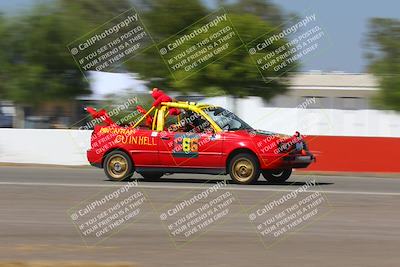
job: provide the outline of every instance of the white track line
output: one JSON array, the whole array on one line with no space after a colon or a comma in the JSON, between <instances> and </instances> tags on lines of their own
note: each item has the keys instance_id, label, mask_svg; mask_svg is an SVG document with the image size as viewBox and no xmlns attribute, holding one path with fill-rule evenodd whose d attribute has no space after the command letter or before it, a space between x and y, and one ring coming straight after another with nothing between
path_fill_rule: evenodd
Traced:
<instances>
[{"instance_id":1,"label":"white track line","mask_svg":"<svg viewBox=\"0 0 400 267\"><path fill-rule=\"evenodd\" d=\"M40 183L18 182L0 182L0 185L31 186L43 186L66 187L94 187L92 188L101 187L120 187L125 184L115 184L111 185L99 184L91 184L57 183ZM329 194L340 194L363 195L369 195L400 196L400 192L379 192L357 191L346 191L324 190L307 190L307 192L317 192ZM238 186L229 186L220 188L221 190L244 191L251 191L284 192L291 192L295 189L271 188L252 187ZM148 185L139 183L138 188L159 189L178 189L195 190L199 190L210 187L205 185L199 186L180 186L158 185Z\"/></svg>"}]
</instances>

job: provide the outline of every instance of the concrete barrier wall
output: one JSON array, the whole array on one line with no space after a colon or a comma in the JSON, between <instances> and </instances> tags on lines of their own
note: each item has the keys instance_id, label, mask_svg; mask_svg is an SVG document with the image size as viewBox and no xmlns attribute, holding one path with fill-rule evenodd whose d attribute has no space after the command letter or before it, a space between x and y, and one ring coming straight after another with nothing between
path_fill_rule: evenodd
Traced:
<instances>
[{"instance_id":1,"label":"concrete barrier wall","mask_svg":"<svg viewBox=\"0 0 400 267\"><path fill-rule=\"evenodd\" d=\"M347 136L390 137L400 137L400 112L378 110L350 110L328 109L314 109L312 104L308 105L306 109L294 108L283 108L265 107L261 98L257 97L250 97L236 100L236 106L234 109L231 100L227 97L217 97L207 99L206 103L212 103L216 105L222 106L234 112L256 129L261 129L283 133L292 134L297 130L307 135Z\"/></svg>"},{"instance_id":2,"label":"concrete barrier wall","mask_svg":"<svg viewBox=\"0 0 400 267\"><path fill-rule=\"evenodd\" d=\"M88 165L85 152L90 147L90 137L91 131L67 130L41 129L0 129L0 162L13 163L57 164L60 165Z\"/></svg>"},{"instance_id":3,"label":"concrete barrier wall","mask_svg":"<svg viewBox=\"0 0 400 267\"><path fill-rule=\"evenodd\" d=\"M400 115L390 112L372 110L350 111L338 110L257 108L258 106L253 103L254 108L242 108L238 112L244 120L249 122L255 128L283 133L292 134L297 130L311 138L310 147L319 157L318 162L306 170L325 171L391 172L400 172L400 165L395 161L400 147ZM86 157L86 151L90 146L90 137L91 131L67 130L19 129L0 129L0 162L13 163L55 164L62 165L88 165Z\"/></svg>"},{"instance_id":4,"label":"concrete barrier wall","mask_svg":"<svg viewBox=\"0 0 400 267\"><path fill-rule=\"evenodd\" d=\"M400 173L400 165L398 161L398 154L400 150L400 138L370 137L357 137L335 136L308 136L305 137L310 149L317 156L317 161L304 170L308 171L351 172L392 173Z\"/></svg>"}]
</instances>

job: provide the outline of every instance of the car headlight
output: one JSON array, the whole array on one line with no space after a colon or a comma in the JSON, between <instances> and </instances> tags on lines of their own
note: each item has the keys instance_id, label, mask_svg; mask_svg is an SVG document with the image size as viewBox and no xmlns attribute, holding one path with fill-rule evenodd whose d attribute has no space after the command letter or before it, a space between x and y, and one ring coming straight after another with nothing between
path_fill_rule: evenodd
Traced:
<instances>
[{"instance_id":1,"label":"car headlight","mask_svg":"<svg viewBox=\"0 0 400 267\"><path fill-rule=\"evenodd\" d=\"M304 149L304 145L303 142L297 142L295 145L295 147L296 151L300 151Z\"/></svg>"}]
</instances>

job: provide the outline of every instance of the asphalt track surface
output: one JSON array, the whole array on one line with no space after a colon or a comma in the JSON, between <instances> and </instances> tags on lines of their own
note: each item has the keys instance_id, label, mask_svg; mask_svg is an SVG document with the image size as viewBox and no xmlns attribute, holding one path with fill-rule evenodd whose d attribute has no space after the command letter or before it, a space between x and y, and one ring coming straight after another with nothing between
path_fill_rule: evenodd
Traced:
<instances>
[{"instance_id":1,"label":"asphalt track surface","mask_svg":"<svg viewBox=\"0 0 400 267\"><path fill-rule=\"evenodd\" d=\"M395 178L295 175L284 185L273 185L265 183L261 177L257 185L241 186L228 183L220 192L230 191L237 200L230 205L231 212L224 219L209 226L203 234L185 239L172 238L159 216L168 204L203 191L228 177L222 176L192 175L171 175L158 182L146 182L139 180L138 190L144 190L151 204L139 219L127 225L117 233L94 246L87 246L66 212L90 197L103 194L119 188L128 182L111 182L106 180L102 170L90 168L0 166L0 260L38 260L119 262L124 261L131 262L138 266L339 266L400 266L400 211L400 179ZM270 200L291 192L304 185L306 181L315 179L317 186L307 193L320 192L326 201L320 215L305 223L303 227L294 227L295 231L283 234L278 238L263 239L257 232L255 226L249 219L249 213L255 210L254 205L261 207Z\"/></svg>"}]
</instances>

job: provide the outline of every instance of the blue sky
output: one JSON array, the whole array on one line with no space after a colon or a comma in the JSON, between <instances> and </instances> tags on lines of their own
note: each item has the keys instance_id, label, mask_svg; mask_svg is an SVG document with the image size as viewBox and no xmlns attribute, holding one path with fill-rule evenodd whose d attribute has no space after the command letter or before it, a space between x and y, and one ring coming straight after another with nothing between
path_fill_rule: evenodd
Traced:
<instances>
[{"instance_id":1,"label":"blue sky","mask_svg":"<svg viewBox=\"0 0 400 267\"><path fill-rule=\"evenodd\" d=\"M372 17L387 17L400 19L400 1L394 0L371 0L367 1L357 0L279 0L272 1L281 6L285 11L302 13L307 9L315 13L330 38L331 43L328 49L316 57L304 62L305 70L311 70L315 69L329 71L336 70L350 72L362 72L368 62L364 58L364 53L363 44L367 30L368 19Z\"/></svg>"},{"instance_id":2,"label":"blue sky","mask_svg":"<svg viewBox=\"0 0 400 267\"><path fill-rule=\"evenodd\" d=\"M317 56L306 58L303 64L303 71L313 70L332 71L359 72L363 72L367 63L363 55L365 51L363 47L363 43L367 29L367 23L369 18L374 17L387 17L400 19L400 1L396 0L373 0L369 1L353 0L271 0L276 4L282 7L286 13L293 12L300 14L306 14L315 13L320 24L329 37L330 45L325 47ZM6 13L14 13L22 10L27 9L36 3L50 0L0 0L0 10ZM216 0L204 0L211 6Z\"/></svg>"}]
</instances>

